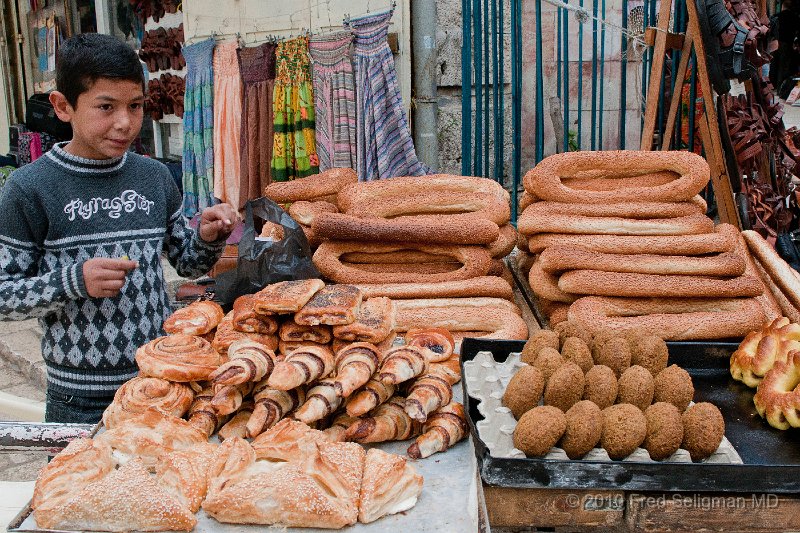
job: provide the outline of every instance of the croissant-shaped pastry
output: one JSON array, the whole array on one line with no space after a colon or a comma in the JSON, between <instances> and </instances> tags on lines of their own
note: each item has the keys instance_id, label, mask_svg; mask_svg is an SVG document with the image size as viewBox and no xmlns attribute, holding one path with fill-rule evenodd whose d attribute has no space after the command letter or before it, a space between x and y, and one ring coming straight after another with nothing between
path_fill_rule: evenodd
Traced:
<instances>
[{"instance_id":1,"label":"croissant-shaped pastry","mask_svg":"<svg viewBox=\"0 0 800 533\"><path fill-rule=\"evenodd\" d=\"M254 401L244 401L234 416L224 425L219 429L218 434L221 440L228 439L234 437L245 438L247 431L246 426L254 410Z\"/></svg>"},{"instance_id":2,"label":"croissant-shaped pastry","mask_svg":"<svg viewBox=\"0 0 800 533\"><path fill-rule=\"evenodd\" d=\"M359 420L349 427L345 434L346 440L361 443L368 443L405 440L420 434L422 424L410 418L404 408L406 399L396 396L376 408L372 416Z\"/></svg>"},{"instance_id":3,"label":"croissant-shaped pastry","mask_svg":"<svg viewBox=\"0 0 800 533\"><path fill-rule=\"evenodd\" d=\"M247 382L258 382L271 374L276 363L275 353L257 342L247 339L232 342L228 352L229 361L219 366L209 377L215 387L221 385L235 385Z\"/></svg>"},{"instance_id":4,"label":"croissant-shaped pastry","mask_svg":"<svg viewBox=\"0 0 800 533\"><path fill-rule=\"evenodd\" d=\"M298 324L293 320L289 320L280 325L279 337L281 341L298 342L312 342L320 344L328 344L332 339L331 327L326 325L302 325Z\"/></svg>"},{"instance_id":5,"label":"croissant-shaped pastry","mask_svg":"<svg viewBox=\"0 0 800 533\"><path fill-rule=\"evenodd\" d=\"M340 442L345 441L345 431L359 419L346 413L341 413L335 417L329 428L322 431L332 442Z\"/></svg>"},{"instance_id":6,"label":"croissant-shaped pastry","mask_svg":"<svg viewBox=\"0 0 800 533\"><path fill-rule=\"evenodd\" d=\"M142 375L162 378L170 381L179 382L201 381L206 379L220 364L220 356L206 340L196 336L181 334L176 334L157 338L138 348L135 358Z\"/></svg>"},{"instance_id":7,"label":"croissant-shaped pastry","mask_svg":"<svg viewBox=\"0 0 800 533\"><path fill-rule=\"evenodd\" d=\"M338 395L344 398L348 397L357 389L368 382L380 363L381 359L381 353L376 346L365 342L357 342L344 348L336 354L336 371L335 386Z\"/></svg>"},{"instance_id":8,"label":"croissant-shaped pastry","mask_svg":"<svg viewBox=\"0 0 800 533\"><path fill-rule=\"evenodd\" d=\"M246 426L247 438L254 438L273 426L295 409L305 402L305 390L301 387L287 391L277 390L264 386L254 394L255 406Z\"/></svg>"},{"instance_id":9,"label":"croissant-shaped pastry","mask_svg":"<svg viewBox=\"0 0 800 533\"><path fill-rule=\"evenodd\" d=\"M461 380L460 358L458 353L454 353L446 361L431 363L429 366L429 373L435 373L440 375L446 379L453 386Z\"/></svg>"},{"instance_id":10,"label":"croissant-shaped pastry","mask_svg":"<svg viewBox=\"0 0 800 533\"><path fill-rule=\"evenodd\" d=\"M237 411L242 404L245 396L251 393L255 385L252 381L237 385L230 385L214 386L214 395L211 401L211 407L220 415L228 415Z\"/></svg>"},{"instance_id":11,"label":"croissant-shaped pastry","mask_svg":"<svg viewBox=\"0 0 800 533\"><path fill-rule=\"evenodd\" d=\"M361 390L348 398L346 405L346 410L348 414L354 417L362 416L391 398L396 390L396 386L392 384L387 384L372 377Z\"/></svg>"},{"instance_id":12,"label":"croissant-shaped pastry","mask_svg":"<svg viewBox=\"0 0 800 533\"><path fill-rule=\"evenodd\" d=\"M406 398L405 409L407 414L412 418L420 422L426 422L428 415L441 407L450 403L452 399L452 386L441 374L428 373L415 380L410 387Z\"/></svg>"},{"instance_id":13,"label":"croissant-shaped pastry","mask_svg":"<svg viewBox=\"0 0 800 533\"><path fill-rule=\"evenodd\" d=\"M268 379L268 385L272 388L280 390L290 390L299 386L328 376L334 370L334 354L328 347L312 347L308 346L297 350L289 354L284 361L278 363Z\"/></svg>"},{"instance_id":14,"label":"croissant-shaped pastry","mask_svg":"<svg viewBox=\"0 0 800 533\"><path fill-rule=\"evenodd\" d=\"M194 397L194 391L187 384L171 382L160 378L137 376L122 385L115 393L113 402L108 406L103 415L103 423L106 429L111 429L125 420L141 413L149 407L155 408L166 414L182 418L191 405Z\"/></svg>"},{"instance_id":15,"label":"croissant-shaped pastry","mask_svg":"<svg viewBox=\"0 0 800 533\"><path fill-rule=\"evenodd\" d=\"M217 328L215 336L212 344L213 348L221 354L227 355L230 346L233 342L244 339L249 339L264 345L266 348L274 351L278 346L278 339L276 335L253 333L245 333L234 329L233 318L233 310L224 317L224 318Z\"/></svg>"},{"instance_id":16,"label":"croissant-shaped pastry","mask_svg":"<svg viewBox=\"0 0 800 533\"><path fill-rule=\"evenodd\" d=\"M406 334L405 339L406 345L422 347L425 355L429 362L439 362L447 360L453 353L455 344L452 334L446 328L412 328Z\"/></svg>"},{"instance_id":17,"label":"croissant-shaped pastry","mask_svg":"<svg viewBox=\"0 0 800 533\"><path fill-rule=\"evenodd\" d=\"M203 335L217 327L222 320L225 314L221 306L215 302L208 300L204 300L194 302L187 306L176 311L164 321L163 327L164 331L170 334Z\"/></svg>"},{"instance_id":18,"label":"croissant-shaped pastry","mask_svg":"<svg viewBox=\"0 0 800 533\"><path fill-rule=\"evenodd\" d=\"M435 453L444 451L465 437L469 431L463 405L457 402L451 402L430 415L423 427L424 433L418 437L415 442L407 450L408 455L415 459L425 458Z\"/></svg>"},{"instance_id":19,"label":"croissant-shaped pastry","mask_svg":"<svg viewBox=\"0 0 800 533\"><path fill-rule=\"evenodd\" d=\"M255 333L265 335L273 335L278 331L279 323L275 316L262 315L255 312L255 296L247 294L236 298L233 306L232 325L235 330L246 333Z\"/></svg>"},{"instance_id":20,"label":"croissant-shaped pastry","mask_svg":"<svg viewBox=\"0 0 800 533\"><path fill-rule=\"evenodd\" d=\"M213 388L209 386L196 395L187 415L189 424L205 433L207 436L211 436L220 427L224 424L227 419L224 415L220 415L212 405L212 400L214 396Z\"/></svg>"},{"instance_id":21,"label":"croissant-shaped pastry","mask_svg":"<svg viewBox=\"0 0 800 533\"><path fill-rule=\"evenodd\" d=\"M305 402L294 414L294 418L307 424L317 421L334 413L343 402L343 398L337 395L334 378L327 378L320 381L307 392Z\"/></svg>"},{"instance_id":22,"label":"croissant-shaped pastry","mask_svg":"<svg viewBox=\"0 0 800 533\"><path fill-rule=\"evenodd\" d=\"M401 346L388 350L385 354L379 370L377 376L379 380L385 383L398 384L423 374L428 370L428 362L422 348L414 346Z\"/></svg>"}]
</instances>

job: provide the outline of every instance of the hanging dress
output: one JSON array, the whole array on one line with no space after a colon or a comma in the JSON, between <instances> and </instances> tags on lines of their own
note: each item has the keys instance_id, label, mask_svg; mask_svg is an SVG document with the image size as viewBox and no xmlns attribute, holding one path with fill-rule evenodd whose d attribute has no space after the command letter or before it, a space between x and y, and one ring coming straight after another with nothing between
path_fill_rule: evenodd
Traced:
<instances>
[{"instance_id":1,"label":"hanging dress","mask_svg":"<svg viewBox=\"0 0 800 533\"><path fill-rule=\"evenodd\" d=\"M316 120L316 148L319 161L319 170L324 171L333 168L356 168L356 115L355 84L351 57L352 35L349 31L312 37L309 43L309 50L312 61L313 83Z\"/></svg>"},{"instance_id":2,"label":"hanging dress","mask_svg":"<svg viewBox=\"0 0 800 533\"><path fill-rule=\"evenodd\" d=\"M238 42L219 43L215 48L213 61L214 79L214 129L213 136L214 158L214 196L238 209L240 190L240 140L242 97L242 87L237 56Z\"/></svg>"},{"instance_id":3,"label":"hanging dress","mask_svg":"<svg viewBox=\"0 0 800 533\"><path fill-rule=\"evenodd\" d=\"M183 214L188 218L193 217L196 213L213 204L214 164L213 133L213 54L215 43L213 37L204 41L185 46L183 52L187 66L187 72L185 80L185 94L183 123L184 131L183 164Z\"/></svg>"},{"instance_id":4,"label":"hanging dress","mask_svg":"<svg viewBox=\"0 0 800 533\"><path fill-rule=\"evenodd\" d=\"M307 37L300 37L279 43L276 52L276 77L274 93L274 139L272 161L272 181L286 181L318 173L319 163L315 146L315 116L313 90Z\"/></svg>"},{"instance_id":5,"label":"hanging dress","mask_svg":"<svg viewBox=\"0 0 800 533\"><path fill-rule=\"evenodd\" d=\"M399 176L425 175L428 170L417 158L407 119L404 111L393 57L387 41L389 24L393 10L348 21L355 36L354 64L357 95L357 171L360 182Z\"/></svg>"},{"instance_id":6,"label":"hanging dress","mask_svg":"<svg viewBox=\"0 0 800 533\"><path fill-rule=\"evenodd\" d=\"M275 81L275 43L265 43L258 46L241 49L238 54L243 86L243 94L241 114L241 160L239 209L243 208L247 200L263 196L265 187L271 182L270 166L272 162L273 132L273 93Z\"/></svg>"}]
</instances>

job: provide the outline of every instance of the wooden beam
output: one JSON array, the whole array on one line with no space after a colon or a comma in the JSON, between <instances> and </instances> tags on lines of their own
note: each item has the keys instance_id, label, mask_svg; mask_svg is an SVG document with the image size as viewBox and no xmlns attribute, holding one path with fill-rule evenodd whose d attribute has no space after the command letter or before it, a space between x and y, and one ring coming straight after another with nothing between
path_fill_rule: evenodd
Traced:
<instances>
[{"instance_id":1,"label":"wooden beam","mask_svg":"<svg viewBox=\"0 0 800 533\"><path fill-rule=\"evenodd\" d=\"M698 77L701 83L704 106L704 114L707 119L708 134L708 144L704 143L706 158L711 165L712 159L718 171L711 174L720 221L732 224L738 228L741 226L725 164L725 159L720 136L713 90L708 75L705 50L700 29L696 4L693 0L686 0L688 15L688 26L691 30L698 67Z\"/></svg>"},{"instance_id":2,"label":"wooden beam","mask_svg":"<svg viewBox=\"0 0 800 533\"><path fill-rule=\"evenodd\" d=\"M693 43L690 29L687 29L686 38L684 41L679 65L676 74L676 84L680 82L680 90L676 90L676 86L672 88L672 96L667 116L667 122L661 140L661 151L669 150L671 146L671 142L679 110L679 105L682 99L682 91L683 83L691 54ZM690 106L695 104L690 102Z\"/></svg>"},{"instance_id":3,"label":"wooden beam","mask_svg":"<svg viewBox=\"0 0 800 533\"><path fill-rule=\"evenodd\" d=\"M670 14L672 4L671 0L661 1L657 23L658 32L655 38L655 44L649 84L647 95L645 115L641 138L640 149L650 151L653 147L653 139L658 112L658 101L660 90L660 84L663 72L664 56L666 49L666 37L669 28Z\"/></svg>"}]
</instances>

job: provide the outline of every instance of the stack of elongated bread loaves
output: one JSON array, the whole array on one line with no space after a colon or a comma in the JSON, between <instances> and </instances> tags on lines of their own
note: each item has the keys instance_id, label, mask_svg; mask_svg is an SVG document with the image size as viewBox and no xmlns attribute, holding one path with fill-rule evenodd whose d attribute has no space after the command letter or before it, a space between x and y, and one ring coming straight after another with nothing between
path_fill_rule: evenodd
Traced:
<instances>
[{"instance_id":1,"label":"stack of elongated bread loaves","mask_svg":"<svg viewBox=\"0 0 800 533\"><path fill-rule=\"evenodd\" d=\"M422 325L448 328L458 338L466 336L517 339L527 339L528 329L514 301L511 274L503 260L516 246L518 234L510 222L509 195L500 184L488 179L446 175L395 178L358 184L355 174L347 169L335 169L288 184L273 184L266 188L267 196L280 203L292 202L288 213L303 226L315 251L313 261L324 277L334 282L357 285L369 297L386 297L396 301L396 331L402 332Z\"/></svg>"},{"instance_id":2,"label":"stack of elongated bread loaves","mask_svg":"<svg viewBox=\"0 0 800 533\"><path fill-rule=\"evenodd\" d=\"M615 151L562 153L546 158L525 176L524 210L517 225L524 238L517 244L530 255L529 282L553 323L569 318L590 330L610 329L621 332L637 329L671 340L739 337L762 324L766 318L781 314L764 296L764 284L752 267L737 228L727 224L716 226L705 214L706 204L698 194L708 182L709 170L704 158L689 152L660 152Z\"/></svg>"}]
</instances>

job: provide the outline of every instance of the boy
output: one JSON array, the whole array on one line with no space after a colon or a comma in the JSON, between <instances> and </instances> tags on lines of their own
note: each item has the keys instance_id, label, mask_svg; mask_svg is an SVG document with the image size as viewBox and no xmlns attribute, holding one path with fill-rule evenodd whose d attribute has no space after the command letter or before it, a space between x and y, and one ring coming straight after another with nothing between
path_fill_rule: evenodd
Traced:
<instances>
[{"instance_id":1,"label":"boy","mask_svg":"<svg viewBox=\"0 0 800 533\"><path fill-rule=\"evenodd\" d=\"M97 423L118 387L138 373L134 358L137 347L162 334L162 323L170 311L160 259L163 249L181 276L197 276L207 272L220 256L238 214L225 203L204 210L196 232L188 228L180 214L182 198L167 168L160 163L127 151L142 127L144 79L139 59L132 49L112 36L85 33L67 40L59 49L56 80L57 90L49 96L59 118L72 124L73 138L67 143L60 143L44 156L14 172L0 194L0 320L38 318L44 332L42 348L48 375L46 418L48 422Z\"/></svg>"}]
</instances>

